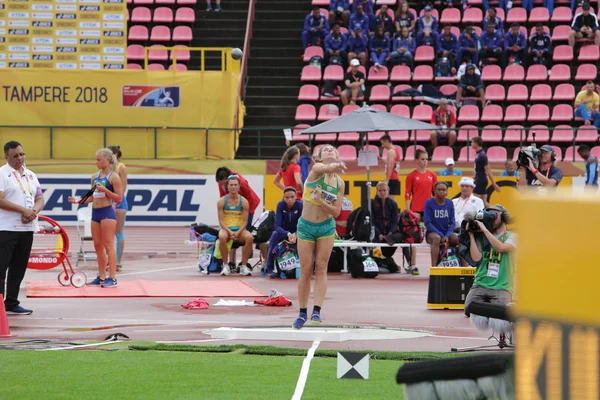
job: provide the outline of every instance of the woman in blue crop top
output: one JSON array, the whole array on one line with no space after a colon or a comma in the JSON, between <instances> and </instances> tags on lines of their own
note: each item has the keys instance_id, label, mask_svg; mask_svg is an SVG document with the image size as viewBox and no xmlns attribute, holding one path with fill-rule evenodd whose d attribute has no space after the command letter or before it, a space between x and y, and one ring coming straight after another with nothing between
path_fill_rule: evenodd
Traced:
<instances>
[{"instance_id":1,"label":"woman in blue crop top","mask_svg":"<svg viewBox=\"0 0 600 400\"><path fill-rule=\"evenodd\" d=\"M115 236L117 219L115 210L112 203L120 203L122 199L122 184L118 173L116 173L117 159L110 149L99 149L96 155L96 165L100 171L91 177L92 188L88 194L82 198L69 197L68 202L82 204L92 203L91 229L94 246L96 251L99 271L98 276L86 284L100 286L104 288L117 287L116 272L116 265ZM109 268L109 277L106 276L107 255Z\"/></svg>"}]
</instances>

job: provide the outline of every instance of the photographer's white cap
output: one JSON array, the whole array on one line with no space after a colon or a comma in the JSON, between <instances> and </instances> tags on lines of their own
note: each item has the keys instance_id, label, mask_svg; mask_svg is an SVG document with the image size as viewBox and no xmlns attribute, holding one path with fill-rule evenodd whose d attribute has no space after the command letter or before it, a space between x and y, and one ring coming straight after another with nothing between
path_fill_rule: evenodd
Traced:
<instances>
[{"instance_id":1,"label":"photographer's white cap","mask_svg":"<svg viewBox=\"0 0 600 400\"><path fill-rule=\"evenodd\" d=\"M350 64L352 65L350 66L360 66L360 61L357 59L352 59Z\"/></svg>"},{"instance_id":2,"label":"photographer's white cap","mask_svg":"<svg viewBox=\"0 0 600 400\"><path fill-rule=\"evenodd\" d=\"M446 167L447 166L454 165L455 163L453 159L454 158L447 158L445 162Z\"/></svg>"},{"instance_id":3,"label":"photographer's white cap","mask_svg":"<svg viewBox=\"0 0 600 400\"><path fill-rule=\"evenodd\" d=\"M473 179L474 178L467 177L463 177L459 182L459 186L461 186L465 185L475 187L475 183Z\"/></svg>"}]
</instances>

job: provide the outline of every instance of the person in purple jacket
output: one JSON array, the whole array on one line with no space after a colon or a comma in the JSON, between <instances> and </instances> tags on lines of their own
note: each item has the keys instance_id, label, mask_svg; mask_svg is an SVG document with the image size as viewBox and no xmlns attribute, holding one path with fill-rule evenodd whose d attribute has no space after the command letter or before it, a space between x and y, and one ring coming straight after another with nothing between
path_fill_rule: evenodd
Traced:
<instances>
[{"instance_id":1,"label":"person in purple jacket","mask_svg":"<svg viewBox=\"0 0 600 400\"><path fill-rule=\"evenodd\" d=\"M349 25L352 27L359 25L363 34L368 35L370 27L370 20L368 15L364 11L362 5L358 4L355 9L355 13L353 13L350 17Z\"/></svg>"},{"instance_id":2,"label":"person in purple jacket","mask_svg":"<svg viewBox=\"0 0 600 400\"><path fill-rule=\"evenodd\" d=\"M483 33L480 40L481 48L479 52L479 56L480 60L491 58L497 59L501 68L504 68L504 39L502 34L496 27L494 23L489 23L487 26L487 30Z\"/></svg>"},{"instance_id":3,"label":"person in purple jacket","mask_svg":"<svg viewBox=\"0 0 600 400\"><path fill-rule=\"evenodd\" d=\"M409 32L407 27L402 27L400 37L397 37L393 42L392 47L392 51L390 60L393 65L398 65L403 63L408 64L412 71L414 65L413 60L414 54L416 47L416 40L409 36Z\"/></svg>"},{"instance_id":4,"label":"person in purple jacket","mask_svg":"<svg viewBox=\"0 0 600 400\"><path fill-rule=\"evenodd\" d=\"M417 35L423 34L426 28L429 28L431 32L433 32L436 36L439 29L438 22L436 18L432 16L432 9L429 5L424 8L424 16L418 18L417 23Z\"/></svg>"},{"instance_id":5,"label":"person in purple jacket","mask_svg":"<svg viewBox=\"0 0 600 400\"><path fill-rule=\"evenodd\" d=\"M452 201L446 198L447 194L448 186L445 182L438 182L434 187L434 197L427 200L424 207L424 221L427 231L426 243L430 244L431 251L432 265L437 266L439 262L440 246L459 246L458 237L454 231L456 224L454 206Z\"/></svg>"},{"instance_id":6,"label":"person in purple jacket","mask_svg":"<svg viewBox=\"0 0 600 400\"><path fill-rule=\"evenodd\" d=\"M478 61L479 55L478 51L479 45L479 39L472 25L473 24L467 24L463 32L460 36L458 40L458 47L456 65L457 69L463 62L463 58L469 58L473 64L478 65Z\"/></svg>"},{"instance_id":7,"label":"person in purple jacket","mask_svg":"<svg viewBox=\"0 0 600 400\"><path fill-rule=\"evenodd\" d=\"M381 67L385 65L386 59L389 53L390 47L390 41L389 37L385 35L383 27L378 27L376 31L374 36L370 39L369 48L370 55L373 62L375 71L378 72Z\"/></svg>"},{"instance_id":8,"label":"person in purple jacket","mask_svg":"<svg viewBox=\"0 0 600 400\"><path fill-rule=\"evenodd\" d=\"M508 66L512 57L515 62L518 62L525 67L526 62L527 40L526 36L520 31L520 25L514 22L511 26L510 31L506 33L504 38L505 60L505 65Z\"/></svg>"},{"instance_id":9,"label":"person in purple jacket","mask_svg":"<svg viewBox=\"0 0 600 400\"><path fill-rule=\"evenodd\" d=\"M456 54L458 46L458 40L456 36L451 31L451 25L448 24L444 25L442 33L438 36L437 41L437 58L447 58L452 66L455 66Z\"/></svg>"},{"instance_id":10,"label":"person in purple jacket","mask_svg":"<svg viewBox=\"0 0 600 400\"><path fill-rule=\"evenodd\" d=\"M316 46L319 39L323 42L330 29L328 22L326 18L320 14L320 9L317 7L315 7L310 14L306 16L304 24L304 30L302 34L302 39L304 50L308 47L309 41L312 45Z\"/></svg>"},{"instance_id":11,"label":"person in purple jacket","mask_svg":"<svg viewBox=\"0 0 600 400\"><path fill-rule=\"evenodd\" d=\"M325 60L325 64L329 66L330 58L333 57L340 57L343 63L345 64L347 57L347 36L340 34L340 27L337 23L333 24L332 33L328 35L325 39L325 49L324 54Z\"/></svg>"},{"instance_id":12,"label":"person in purple jacket","mask_svg":"<svg viewBox=\"0 0 600 400\"><path fill-rule=\"evenodd\" d=\"M484 19L483 22L483 30L487 32L487 28L490 23L494 23L496 27L496 30L500 31L501 35L502 34L504 33L503 26L503 21L497 15L496 8L494 7L490 7L487 12L487 14Z\"/></svg>"},{"instance_id":13,"label":"person in purple jacket","mask_svg":"<svg viewBox=\"0 0 600 400\"><path fill-rule=\"evenodd\" d=\"M330 26L337 22L342 22L344 26L348 26L350 15L350 5L349 0L330 0L329 10L329 22Z\"/></svg>"},{"instance_id":14,"label":"person in purple jacket","mask_svg":"<svg viewBox=\"0 0 600 400\"><path fill-rule=\"evenodd\" d=\"M348 64L350 64L353 59L359 59L362 66L366 66L367 60L367 54L368 40L366 36L362 33L361 24L357 24L353 26L353 30L347 37L347 42Z\"/></svg>"}]
</instances>

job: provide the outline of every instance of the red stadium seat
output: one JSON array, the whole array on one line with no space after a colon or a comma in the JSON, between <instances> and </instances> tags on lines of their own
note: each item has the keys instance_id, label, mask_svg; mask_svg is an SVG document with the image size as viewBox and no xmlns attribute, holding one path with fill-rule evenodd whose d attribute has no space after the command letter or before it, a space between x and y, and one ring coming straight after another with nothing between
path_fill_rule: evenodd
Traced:
<instances>
[{"instance_id":1,"label":"red stadium seat","mask_svg":"<svg viewBox=\"0 0 600 400\"><path fill-rule=\"evenodd\" d=\"M374 66L370 67L369 72L367 77L367 81L372 82L387 82L389 77L389 72L387 67L385 66L380 67L378 72L376 71Z\"/></svg>"},{"instance_id":2,"label":"red stadium seat","mask_svg":"<svg viewBox=\"0 0 600 400\"><path fill-rule=\"evenodd\" d=\"M468 145L461 148L458 161L461 162L470 162L474 161L476 154L475 150L469 145Z\"/></svg>"},{"instance_id":3,"label":"red stadium seat","mask_svg":"<svg viewBox=\"0 0 600 400\"><path fill-rule=\"evenodd\" d=\"M526 81L529 82L535 82L546 81L548 78L548 73L547 69L545 65L534 64L528 67Z\"/></svg>"},{"instance_id":4,"label":"red stadium seat","mask_svg":"<svg viewBox=\"0 0 600 400\"><path fill-rule=\"evenodd\" d=\"M315 106L308 104L302 104L297 107L295 116L295 120L298 121L308 121L312 122L316 120L316 111Z\"/></svg>"},{"instance_id":5,"label":"red stadium seat","mask_svg":"<svg viewBox=\"0 0 600 400\"><path fill-rule=\"evenodd\" d=\"M526 119L526 115L525 106L518 104L510 104L506 109L504 118L504 122L510 123L508 122L523 123Z\"/></svg>"},{"instance_id":6,"label":"red stadium seat","mask_svg":"<svg viewBox=\"0 0 600 400\"><path fill-rule=\"evenodd\" d=\"M325 68L325 69L323 77L324 80L327 80L342 81L344 77L344 72L342 67L338 65L330 65ZM317 67L319 70L320 71L320 67Z\"/></svg>"},{"instance_id":7,"label":"red stadium seat","mask_svg":"<svg viewBox=\"0 0 600 400\"><path fill-rule=\"evenodd\" d=\"M573 49L571 46L567 45L559 45L554 48L552 57L554 62L571 62L573 59Z\"/></svg>"},{"instance_id":8,"label":"red stadium seat","mask_svg":"<svg viewBox=\"0 0 600 400\"><path fill-rule=\"evenodd\" d=\"M175 22L178 23L188 23L192 24L195 23L196 18L195 17L195 13L193 9L189 7L181 7L177 9L175 17Z\"/></svg>"},{"instance_id":9,"label":"red stadium seat","mask_svg":"<svg viewBox=\"0 0 600 400\"><path fill-rule=\"evenodd\" d=\"M147 70L150 71L165 71L165 67L161 64L153 63L154 64L149 64Z\"/></svg>"},{"instance_id":10,"label":"red stadium seat","mask_svg":"<svg viewBox=\"0 0 600 400\"><path fill-rule=\"evenodd\" d=\"M379 104L371 104L370 107L377 110L385 112L387 112L387 107L385 105Z\"/></svg>"},{"instance_id":11,"label":"red stadium seat","mask_svg":"<svg viewBox=\"0 0 600 400\"><path fill-rule=\"evenodd\" d=\"M129 31L128 38L131 41L147 41L149 36L148 33L148 27L139 25L135 25L130 27Z\"/></svg>"},{"instance_id":12,"label":"red stadium seat","mask_svg":"<svg viewBox=\"0 0 600 400\"><path fill-rule=\"evenodd\" d=\"M421 142L429 142L431 137L431 131L429 130L415 130L417 131L412 131L411 134L409 141L412 142L416 142L414 141Z\"/></svg>"},{"instance_id":13,"label":"red stadium seat","mask_svg":"<svg viewBox=\"0 0 600 400\"><path fill-rule=\"evenodd\" d=\"M434 52L434 48L430 46L420 46L416 48L414 60L416 62L433 62L435 56Z\"/></svg>"},{"instance_id":14,"label":"red stadium seat","mask_svg":"<svg viewBox=\"0 0 600 400\"><path fill-rule=\"evenodd\" d=\"M529 97L528 91L527 87L523 84L514 84L509 86L506 100L509 102L515 101L520 102L527 101Z\"/></svg>"},{"instance_id":15,"label":"red stadium seat","mask_svg":"<svg viewBox=\"0 0 600 400\"><path fill-rule=\"evenodd\" d=\"M548 127L544 125L535 125L530 127L528 136L527 140L530 142L541 143L541 142L546 143L550 140L550 133ZM533 136L535 132L535 137Z\"/></svg>"},{"instance_id":16,"label":"red stadium seat","mask_svg":"<svg viewBox=\"0 0 600 400\"><path fill-rule=\"evenodd\" d=\"M481 122L501 122L503 119L503 111L501 105L489 104L483 108L483 111L481 117Z\"/></svg>"},{"instance_id":17,"label":"red stadium seat","mask_svg":"<svg viewBox=\"0 0 600 400\"><path fill-rule=\"evenodd\" d=\"M505 100L505 87L499 84L492 84L488 86L487 86L485 90L485 99L494 102L501 102Z\"/></svg>"},{"instance_id":18,"label":"red stadium seat","mask_svg":"<svg viewBox=\"0 0 600 400\"><path fill-rule=\"evenodd\" d=\"M410 110L408 106L403 104L398 104L393 106L390 110L390 113L407 118L410 118Z\"/></svg>"},{"instance_id":19,"label":"red stadium seat","mask_svg":"<svg viewBox=\"0 0 600 400\"><path fill-rule=\"evenodd\" d=\"M411 87L410 85L404 84L399 84L401 85L396 85L391 93L392 94L391 101L394 102L408 102L412 101L412 97L408 96L393 96L394 93L397 93L403 90L410 89Z\"/></svg>"},{"instance_id":20,"label":"red stadium seat","mask_svg":"<svg viewBox=\"0 0 600 400\"><path fill-rule=\"evenodd\" d=\"M483 13L481 9L479 8L469 8L464 11L463 19L462 17L462 23L465 24L469 23L476 24L478 25L482 23L483 19Z\"/></svg>"},{"instance_id":21,"label":"red stadium seat","mask_svg":"<svg viewBox=\"0 0 600 400\"><path fill-rule=\"evenodd\" d=\"M583 64L578 67L577 72L574 80L585 81L591 80L595 81L597 76L597 69L596 65L592 64Z\"/></svg>"},{"instance_id":22,"label":"red stadium seat","mask_svg":"<svg viewBox=\"0 0 600 400\"><path fill-rule=\"evenodd\" d=\"M583 159L578 153L579 146L569 146L565 151L563 161L566 162L581 162L585 161Z\"/></svg>"},{"instance_id":23,"label":"red stadium seat","mask_svg":"<svg viewBox=\"0 0 600 400\"><path fill-rule=\"evenodd\" d=\"M371 89L370 94L369 101L374 102L386 102L390 100L390 89L387 85L381 84L380 85L376 85Z\"/></svg>"},{"instance_id":24,"label":"red stadium seat","mask_svg":"<svg viewBox=\"0 0 600 400\"><path fill-rule=\"evenodd\" d=\"M129 45L127 48L127 59L130 60L144 60L144 47L141 45Z\"/></svg>"},{"instance_id":25,"label":"red stadium seat","mask_svg":"<svg viewBox=\"0 0 600 400\"><path fill-rule=\"evenodd\" d=\"M154 23L164 23L168 24L173 22L173 12L171 8L167 7L159 7L154 11L153 20Z\"/></svg>"},{"instance_id":26,"label":"red stadium seat","mask_svg":"<svg viewBox=\"0 0 600 400\"><path fill-rule=\"evenodd\" d=\"M151 61L159 61L164 62L168 60L168 52L165 47L166 46L160 45L152 45L151 48L148 53L149 53L148 58Z\"/></svg>"},{"instance_id":27,"label":"red stadium seat","mask_svg":"<svg viewBox=\"0 0 600 400\"><path fill-rule=\"evenodd\" d=\"M321 80L321 68L317 66L313 65L307 65L303 67L301 77L301 82L313 82L317 81L317 82Z\"/></svg>"},{"instance_id":28,"label":"red stadium seat","mask_svg":"<svg viewBox=\"0 0 600 400\"><path fill-rule=\"evenodd\" d=\"M429 122L433 113L432 107L430 105L424 104L426 105L418 105L414 107L413 112L412 119Z\"/></svg>"},{"instance_id":29,"label":"red stadium seat","mask_svg":"<svg viewBox=\"0 0 600 400\"><path fill-rule=\"evenodd\" d=\"M339 158L343 161L353 161L357 160L357 153L356 148L352 145L342 145L337 148L339 156Z\"/></svg>"},{"instance_id":30,"label":"red stadium seat","mask_svg":"<svg viewBox=\"0 0 600 400\"><path fill-rule=\"evenodd\" d=\"M304 62L309 62L312 57L317 56L323 58L324 56L324 52L322 47L318 46L308 46L305 50L304 52L303 59Z\"/></svg>"},{"instance_id":31,"label":"red stadium seat","mask_svg":"<svg viewBox=\"0 0 600 400\"><path fill-rule=\"evenodd\" d=\"M446 96L456 92L457 90L457 86L454 84L445 84L441 86L440 85L439 91Z\"/></svg>"},{"instance_id":32,"label":"red stadium seat","mask_svg":"<svg viewBox=\"0 0 600 400\"><path fill-rule=\"evenodd\" d=\"M460 10L457 8L444 8L442 12L441 17L439 20L440 24L445 25L445 24L458 25L461 21L461 17Z\"/></svg>"},{"instance_id":33,"label":"red stadium seat","mask_svg":"<svg viewBox=\"0 0 600 400\"><path fill-rule=\"evenodd\" d=\"M142 70L142 67L138 64L130 63L129 65L128 63L126 69L133 70Z\"/></svg>"},{"instance_id":34,"label":"red stadium seat","mask_svg":"<svg viewBox=\"0 0 600 400\"><path fill-rule=\"evenodd\" d=\"M529 109L529 113L527 121L530 122L545 122L549 121L550 114L550 110L546 104L533 104Z\"/></svg>"},{"instance_id":35,"label":"red stadium seat","mask_svg":"<svg viewBox=\"0 0 600 400\"><path fill-rule=\"evenodd\" d=\"M570 68L568 65L562 64L556 64L558 65L553 65L551 69L551 74L549 78L550 81L554 81L565 82L570 80L571 78L571 73Z\"/></svg>"},{"instance_id":36,"label":"red stadium seat","mask_svg":"<svg viewBox=\"0 0 600 400\"><path fill-rule=\"evenodd\" d=\"M505 147L501 146L492 146L487 149L486 154L489 162L502 163L504 163L507 159L507 151Z\"/></svg>"},{"instance_id":37,"label":"red stadium seat","mask_svg":"<svg viewBox=\"0 0 600 400\"><path fill-rule=\"evenodd\" d=\"M552 98L552 90L550 86L546 84L536 84L532 89L530 100L533 101L546 102L550 102Z\"/></svg>"},{"instance_id":38,"label":"red stadium seat","mask_svg":"<svg viewBox=\"0 0 600 400\"><path fill-rule=\"evenodd\" d=\"M571 23L573 19L572 13L570 7L566 7L563 6L554 8L553 13L551 18L551 22L555 24L564 23Z\"/></svg>"},{"instance_id":39,"label":"red stadium seat","mask_svg":"<svg viewBox=\"0 0 600 400\"><path fill-rule=\"evenodd\" d=\"M576 96L574 86L568 83L562 83L557 85L555 89L553 100L556 101L573 101Z\"/></svg>"},{"instance_id":40,"label":"red stadium seat","mask_svg":"<svg viewBox=\"0 0 600 400\"><path fill-rule=\"evenodd\" d=\"M409 67L405 65L402 65L398 66L394 66L392 69L390 79L393 82L410 82L411 80L411 71Z\"/></svg>"},{"instance_id":41,"label":"red stadium seat","mask_svg":"<svg viewBox=\"0 0 600 400\"><path fill-rule=\"evenodd\" d=\"M344 115L352 112L360 108L358 105L354 105L348 104L350 105L346 105L343 107L341 115Z\"/></svg>"},{"instance_id":42,"label":"red stadium seat","mask_svg":"<svg viewBox=\"0 0 600 400\"><path fill-rule=\"evenodd\" d=\"M404 160L415 160L415 154L416 150L425 150L424 146L420 145L410 145L406 147L406 151Z\"/></svg>"},{"instance_id":43,"label":"red stadium seat","mask_svg":"<svg viewBox=\"0 0 600 400\"><path fill-rule=\"evenodd\" d=\"M175 70L178 71L188 71L187 65L178 63L175 65ZM173 64L171 64L168 69L169 71L173 70Z\"/></svg>"},{"instance_id":44,"label":"red stadium seat","mask_svg":"<svg viewBox=\"0 0 600 400\"><path fill-rule=\"evenodd\" d=\"M482 140L486 143L491 142L501 142L502 140L502 131L500 126L496 125L488 125L483 128L481 135ZM485 113L485 108L484 111Z\"/></svg>"},{"instance_id":45,"label":"red stadium seat","mask_svg":"<svg viewBox=\"0 0 600 400\"><path fill-rule=\"evenodd\" d=\"M172 46L177 49L175 50L171 50L170 55L170 60L173 60L175 56L176 57L176 61L189 61L190 59L190 52L187 46L183 45L174 45L176 46Z\"/></svg>"},{"instance_id":46,"label":"red stadium seat","mask_svg":"<svg viewBox=\"0 0 600 400\"><path fill-rule=\"evenodd\" d=\"M480 136L479 131L475 125L464 125L462 126L461 126L458 132L457 141L460 142L468 142L474 137L478 137Z\"/></svg>"},{"instance_id":47,"label":"red stadium seat","mask_svg":"<svg viewBox=\"0 0 600 400\"><path fill-rule=\"evenodd\" d=\"M415 67L415 68L413 76L413 81L418 82L429 82L433 81L433 70L432 66L428 65L419 65Z\"/></svg>"},{"instance_id":48,"label":"red stadium seat","mask_svg":"<svg viewBox=\"0 0 600 400\"><path fill-rule=\"evenodd\" d=\"M510 24L514 23L518 23L523 24L528 21L527 20L527 12L524 8L518 7L514 7L510 9L509 9L505 23L506 26L510 26Z\"/></svg>"},{"instance_id":49,"label":"red stadium seat","mask_svg":"<svg viewBox=\"0 0 600 400\"><path fill-rule=\"evenodd\" d=\"M552 37L553 42L563 42L568 40L571 29L570 25L560 25L553 28Z\"/></svg>"},{"instance_id":50,"label":"red stadium seat","mask_svg":"<svg viewBox=\"0 0 600 400\"><path fill-rule=\"evenodd\" d=\"M503 141L512 143L517 142L525 141L527 137L527 133L524 127L520 125L511 125L507 127L505 132Z\"/></svg>"},{"instance_id":51,"label":"red stadium seat","mask_svg":"<svg viewBox=\"0 0 600 400\"><path fill-rule=\"evenodd\" d=\"M572 126L567 125L557 125L552 133L552 143L572 143L574 139L574 135Z\"/></svg>"},{"instance_id":52,"label":"red stadium seat","mask_svg":"<svg viewBox=\"0 0 600 400\"><path fill-rule=\"evenodd\" d=\"M340 133L337 140L341 142L351 142L358 143L359 141L359 134L356 132L343 132L341 133Z\"/></svg>"},{"instance_id":53,"label":"red stadium seat","mask_svg":"<svg viewBox=\"0 0 600 400\"><path fill-rule=\"evenodd\" d=\"M149 8L145 7L135 7L132 12L131 17L130 19L132 23L148 23L152 20L151 16L151 12Z\"/></svg>"},{"instance_id":54,"label":"red stadium seat","mask_svg":"<svg viewBox=\"0 0 600 400\"><path fill-rule=\"evenodd\" d=\"M446 159L451 158L453 159L453 152L452 147L448 146L438 146L434 148L433 153L431 159L432 162L445 162Z\"/></svg>"},{"instance_id":55,"label":"red stadium seat","mask_svg":"<svg viewBox=\"0 0 600 400\"><path fill-rule=\"evenodd\" d=\"M318 101L319 97L319 89L316 85L308 84L309 85L304 85L300 87L298 98L299 101Z\"/></svg>"},{"instance_id":56,"label":"red stadium seat","mask_svg":"<svg viewBox=\"0 0 600 400\"><path fill-rule=\"evenodd\" d=\"M317 119L319 121L327 121L335 118L339 116L339 107L333 104L323 104L325 105L321 105Z\"/></svg>"},{"instance_id":57,"label":"red stadium seat","mask_svg":"<svg viewBox=\"0 0 600 400\"><path fill-rule=\"evenodd\" d=\"M577 130L575 141L578 142L598 142L598 132L594 125L591 126L580 126Z\"/></svg>"},{"instance_id":58,"label":"red stadium seat","mask_svg":"<svg viewBox=\"0 0 600 400\"><path fill-rule=\"evenodd\" d=\"M550 17L548 9L544 7L536 7L531 10L529 17L529 22L530 24L541 23L547 23L550 19Z\"/></svg>"},{"instance_id":59,"label":"red stadium seat","mask_svg":"<svg viewBox=\"0 0 600 400\"><path fill-rule=\"evenodd\" d=\"M458 122L462 123L475 122L479 122L479 108L474 105L465 105L460 108L458 118Z\"/></svg>"},{"instance_id":60,"label":"red stadium seat","mask_svg":"<svg viewBox=\"0 0 600 400\"><path fill-rule=\"evenodd\" d=\"M572 122L574 113L571 104L557 104L553 109L551 119L552 122Z\"/></svg>"},{"instance_id":61,"label":"red stadium seat","mask_svg":"<svg viewBox=\"0 0 600 400\"><path fill-rule=\"evenodd\" d=\"M173 41L178 42L191 42L193 37L192 30L189 26L176 26L173 31Z\"/></svg>"},{"instance_id":62,"label":"red stadium seat","mask_svg":"<svg viewBox=\"0 0 600 400\"><path fill-rule=\"evenodd\" d=\"M171 32L168 26L158 25L153 27L151 32L150 39L153 42L169 42L171 39Z\"/></svg>"},{"instance_id":63,"label":"red stadium seat","mask_svg":"<svg viewBox=\"0 0 600 400\"><path fill-rule=\"evenodd\" d=\"M481 73L481 77L484 82L493 82L500 81L502 77L502 73L501 68L497 65L486 65L483 69Z\"/></svg>"},{"instance_id":64,"label":"red stadium seat","mask_svg":"<svg viewBox=\"0 0 600 400\"><path fill-rule=\"evenodd\" d=\"M592 45L585 45L580 48L580 50L579 55L577 59L579 61L592 61L594 62L599 60L600 58L600 49L598 46Z\"/></svg>"},{"instance_id":65,"label":"red stadium seat","mask_svg":"<svg viewBox=\"0 0 600 400\"><path fill-rule=\"evenodd\" d=\"M524 80L525 74L524 67L520 65L512 64L505 69L504 76L503 80L509 82L521 82Z\"/></svg>"}]
</instances>

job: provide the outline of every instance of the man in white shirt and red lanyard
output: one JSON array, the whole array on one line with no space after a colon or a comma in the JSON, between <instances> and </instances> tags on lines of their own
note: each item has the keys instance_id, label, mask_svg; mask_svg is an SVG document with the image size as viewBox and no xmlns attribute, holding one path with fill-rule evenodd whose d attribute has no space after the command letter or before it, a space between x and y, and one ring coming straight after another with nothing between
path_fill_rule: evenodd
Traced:
<instances>
[{"instance_id":1,"label":"man in white shirt and red lanyard","mask_svg":"<svg viewBox=\"0 0 600 400\"><path fill-rule=\"evenodd\" d=\"M456 230L458 231L467 213L476 213L485 208L484 204L482 199L472 194L475 187L474 179L469 177L463 177L459 182L461 193L459 197L452 200L454 204L456 225Z\"/></svg>"},{"instance_id":2,"label":"man in white shirt and red lanyard","mask_svg":"<svg viewBox=\"0 0 600 400\"><path fill-rule=\"evenodd\" d=\"M20 306L18 299L20 287L26 271L33 242L33 233L39 230L37 216L42 210L44 206L44 200L40 184L34 173L25 168L25 154L20 143L13 141L4 144L4 152L7 164L0 168L0 292L4 297L4 304L7 314L14 314L29 315L33 311ZM5 281L6 277L6 292L4 293Z\"/></svg>"}]
</instances>

